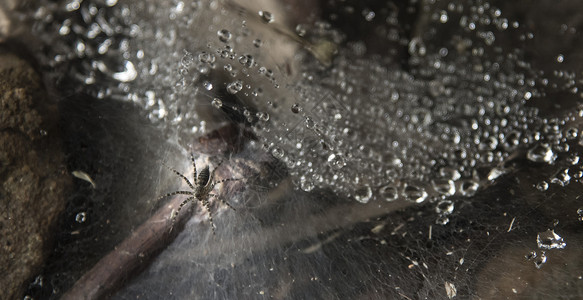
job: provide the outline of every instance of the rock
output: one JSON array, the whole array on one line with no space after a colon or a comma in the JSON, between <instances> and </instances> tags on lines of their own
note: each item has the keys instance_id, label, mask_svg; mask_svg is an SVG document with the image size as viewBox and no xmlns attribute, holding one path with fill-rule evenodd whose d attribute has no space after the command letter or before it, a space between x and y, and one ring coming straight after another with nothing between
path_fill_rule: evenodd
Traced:
<instances>
[{"instance_id":1,"label":"rock","mask_svg":"<svg viewBox=\"0 0 583 300\"><path fill-rule=\"evenodd\" d=\"M56 104L49 101L40 76L28 62L4 47L0 45L0 237L0 268L4 271L0 279L0 290L7 299L22 299L25 286L39 271L51 247L52 234L58 217L65 207L65 193L72 179L67 174L57 124L58 113Z\"/></svg>"}]
</instances>

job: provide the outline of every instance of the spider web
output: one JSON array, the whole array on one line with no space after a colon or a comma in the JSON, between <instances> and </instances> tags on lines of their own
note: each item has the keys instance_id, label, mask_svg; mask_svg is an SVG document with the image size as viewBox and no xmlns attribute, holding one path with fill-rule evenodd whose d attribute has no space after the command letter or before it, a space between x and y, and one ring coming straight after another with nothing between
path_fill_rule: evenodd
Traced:
<instances>
[{"instance_id":1,"label":"spider web","mask_svg":"<svg viewBox=\"0 0 583 300\"><path fill-rule=\"evenodd\" d=\"M84 146L69 147L77 155L71 164L96 176L98 190L79 189L66 214L58 254L42 273L52 284L28 290L44 289L37 298L55 298L150 215L166 204L155 197L182 188L183 181L161 165L160 160L190 178L192 173L189 151L195 152L198 168L224 160L218 176L242 178L216 187L214 191L238 210L233 212L214 200L211 208L217 235L212 234L206 211L197 200L187 206L196 211L179 236L135 277L130 277L112 299L284 299L420 299L530 297L552 294L575 298L582 293L576 280L581 268L576 243L582 240L577 217L580 166L578 137L567 138L567 130L580 124L576 96L562 96L556 107L539 114L535 108L548 108L546 103L525 103L526 93L545 99L573 88L569 71L551 78L548 87L529 86L545 78L529 62L515 57L514 40L529 39L529 30L495 31L493 27L513 26L494 5L480 1L442 3L427 7L428 13L397 19L403 26L394 25L394 12L420 11L417 2L362 5L353 2L359 13L345 16L347 25L332 17L349 10L342 1L323 8L326 24L313 23L310 34L341 44L334 69L326 69L310 47L294 45L289 56L253 44L255 38L272 47L278 46L273 30L254 24L250 12L236 9L222 2L137 1L109 8L100 1L82 1L80 12L55 11L53 22L37 21L54 31L42 37L51 42L67 18L90 31L91 6L99 7L95 20L105 35L93 39L79 34L58 38L64 52L76 53L78 38L95 49L111 37L111 52L79 55L70 61L69 75L79 82L97 80L104 85L83 85L84 91L102 100L76 99L62 102L72 120L67 131L83 136L90 146L90 162L84 162ZM546 251L547 262L540 270L525 255L532 251L543 254L536 244L537 233L553 228L567 240L567 248ZM373 44L374 34L360 41L360 32L420 31L434 26L422 40L415 34ZM236 54L251 53L234 59L215 50L226 49L216 32L228 27ZM113 81L123 75L127 60L134 65L142 80ZM551 144L553 162L543 159L551 154L533 152L539 141ZM503 86L491 82L485 66L510 69L497 73ZM75 215L89 204L88 223L75 224ZM227 71L229 63L253 66L252 72L243 67L235 77ZM473 126L489 125L476 145ZM232 125L236 129L204 141L205 136ZM474 100L482 97L491 100L480 113ZM234 94L224 90L241 79L242 89ZM376 126L375 112L381 111L388 124ZM465 194L463 186L475 182L481 188ZM385 44L405 52L387 56ZM500 23L479 25L485 14ZM543 191L533 187L543 181L552 185ZM260 73L259 66L270 67L272 76ZM563 292L552 281L573 287ZM105 26L124 29L107 34ZM490 29L500 44L491 44ZM392 199L387 195L391 188L399 195ZM93 126L84 131L76 129L76 125ZM130 59L114 53L126 50ZM53 52L45 60L56 63ZM340 128L347 128L347 136L340 136ZM509 15L520 8L506 7ZM483 135L497 133L493 141ZM276 16L287 15L283 7ZM353 24L359 33L351 34Z\"/></svg>"}]
</instances>

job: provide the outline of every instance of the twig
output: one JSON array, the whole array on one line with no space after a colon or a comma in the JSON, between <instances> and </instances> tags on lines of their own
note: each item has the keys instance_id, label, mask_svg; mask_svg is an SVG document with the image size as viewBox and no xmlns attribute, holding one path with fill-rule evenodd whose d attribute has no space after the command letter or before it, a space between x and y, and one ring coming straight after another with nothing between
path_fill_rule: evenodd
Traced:
<instances>
[{"instance_id":1,"label":"twig","mask_svg":"<svg viewBox=\"0 0 583 300\"><path fill-rule=\"evenodd\" d=\"M125 240L107 255L101 259L98 263L78 280L72 288L63 295L61 299L71 300L84 299L101 299L108 296L122 285L123 279L145 268L150 260L174 240L192 214L192 210L182 210L173 223L171 219L172 213L183 199L179 197L173 197L170 201L139 227Z\"/></svg>"}]
</instances>

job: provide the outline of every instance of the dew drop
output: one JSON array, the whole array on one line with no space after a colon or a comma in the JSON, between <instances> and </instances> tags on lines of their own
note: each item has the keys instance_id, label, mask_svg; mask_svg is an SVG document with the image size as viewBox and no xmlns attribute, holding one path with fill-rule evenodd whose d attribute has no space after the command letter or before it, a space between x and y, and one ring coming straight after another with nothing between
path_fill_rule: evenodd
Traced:
<instances>
[{"instance_id":1,"label":"dew drop","mask_svg":"<svg viewBox=\"0 0 583 300\"><path fill-rule=\"evenodd\" d=\"M256 115L260 121L267 122L269 120L270 116L268 113L264 112L258 112Z\"/></svg>"},{"instance_id":2,"label":"dew drop","mask_svg":"<svg viewBox=\"0 0 583 300\"><path fill-rule=\"evenodd\" d=\"M266 23L270 23L274 21L274 17L273 16L270 12L266 11L259 11L258 14L263 22Z\"/></svg>"},{"instance_id":3,"label":"dew drop","mask_svg":"<svg viewBox=\"0 0 583 300\"><path fill-rule=\"evenodd\" d=\"M532 161L535 162L541 162L550 163L554 162L557 156L552 150L548 144L539 144L527 151L527 158Z\"/></svg>"},{"instance_id":4,"label":"dew drop","mask_svg":"<svg viewBox=\"0 0 583 300\"><path fill-rule=\"evenodd\" d=\"M76 214L75 218L76 222L80 223L84 223L86 220L86 212L80 212Z\"/></svg>"},{"instance_id":5,"label":"dew drop","mask_svg":"<svg viewBox=\"0 0 583 300\"><path fill-rule=\"evenodd\" d=\"M223 104L221 100L218 98L214 98L211 103L215 108L221 108Z\"/></svg>"},{"instance_id":6,"label":"dew drop","mask_svg":"<svg viewBox=\"0 0 583 300\"><path fill-rule=\"evenodd\" d=\"M470 180L466 180L461 183L460 188L460 192L463 196L470 197L474 195L477 191L479 187L479 185L476 181Z\"/></svg>"},{"instance_id":7,"label":"dew drop","mask_svg":"<svg viewBox=\"0 0 583 300\"><path fill-rule=\"evenodd\" d=\"M214 55L206 52L203 52L199 54L198 58L200 62L205 63L214 63L216 59Z\"/></svg>"},{"instance_id":8,"label":"dew drop","mask_svg":"<svg viewBox=\"0 0 583 300\"><path fill-rule=\"evenodd\" d=\"M435 222L438 225L447 225L449 222L450 221L448 216L444 215L442 215L438 217Z\"/></svg>"},{"instance_id":9,"label":"dew drop","mask_svg":"<svg viewBox=\"0 0 583 300\"><path fill-rule=\"evenodd\" d=\"M537 257L538 256L536 251L533 251L529 252L526 256L525 254L525 259L530 260L531 260Z\"/></svg>"},{"instance_id":10,"label":"dew drop","mask_svg":"<svg viewBox=\"0 0 583 300\"><path fill-rule=\"evenodd\" d=\"M277 147L272 150L272 155L277 158L283 158L284 156L284 152L281 148L277 148Z\"/></svg>"},{"instance_id":11,"label":"dew drop","mask_svg":"<svg viewBox=\"0 0 583 300\"><path fill-rule=\"evenodd\" d=\"M389 185L382 186L379 190L379 194L384 200L389 202L397 200L398 198L399 193L397 187L391 184L387 184Z\"/></svg>"},{"instance_id":12,"label":"dew drop","mask_svg":"<svg viewBox=\"0 0 583 300\"><path fill-rule=\"evenodd\" d=\"M232 37L232 36L231 32L225 29L220 29L222 30L217 31L217 35L220 41L226 43L230 41Z\"/></svg>"},{"instance_id":13,"label":"dew drop","mask_svg":"<svg viewBox=\"0 0 583 300\"><path fill-rule=\"evenodd\" d=\"M427 51L425 46L423 42L420 37L414 37L416 38L412 38L408 45L408 51L410 55L415 56L423 56L425 55Z\"/></svg>"},{"instance_id":14,"label":"dew drop","mask_svg":"<svg viewBox=\"0 0 583 300\"><path fill-rule=\"evenodd\" d=\"M291 110L292 112L296 114L300 112L301 110L301 106L300 108L299 104L296 103L292 105Z\"/></svg>"},{"instance_id":15,"label":"dew drop","mask_svg":"<svg viewBox=\"0 0 583 300\"><path fill-rule=\"evenodd\" d=\"M560 185L561 186L565 186L569 184L571 177L569 174L569 170L570 169L566 168L557 173L551 180L551 183Z\"/></svg>"},{"instance_id":16,"label":"dew drop","mask_svg":"<svg viewBox=\"0 0 583 300\"><path fill-rule=\"evenodd\" d=\"M451 214L454 210L454 203L450 200L441 200L436 206L435 211L439 214Z\"/></svg>"},{"instance_id":17,"label":"dew drop","mask_svg":"<svg viewBox=\"0 0 583 300\"><path fill-rule=\"evenodd\" d=\"M295 28L295 31L298 36L302 37L306 35L307 31L306 26L302 24L298 24Z\"/></svg>"},{"instance_id":18,"label":"dew drop","mask_svg":"<svg viewBox=\"0 0 583 300\"><path fill-rule=\"evenodd\" d=\"M307 179L304 175L300 179L300 185L301 189L307 192L308 192L314 189L315 187L312 181Z\"/></svg>"},{"instance_id":19,"label":"dew drop","mask_svg":"<svg viewBox=\"0 0 583 300\"><path fill-rule=\"evenodd\" d=\"M227 92L231 94L235 94L242 90L243 86L241 81L237 80L237 81L229 83L227 86Z\"/></svg>"},{"instance_id":20,"label":"dew drop","mask_svg":"<svg viewBox=\"0 0 583 300\"><path fill-rule=\"evenodd\" d=\"M534 261L535 267L538 269L542 268L542 267L546 262L547 260L546 253L543 251L540 256L536 257Z\"/></svg>"},{"instance_id":21,"label":"dew drop","mask_svg":"<svg viewBox=\"0 0 583 300\"><path fill-rule=\"evenodd\" d=\"M376 14L375 13L375 12L369 9L364 9L362 12L362 14L365 19L365 20L369 22L373 20Z\"/></svg>"},{"instance_id":22,"label":"dew drop","mask_svg":"<svg viewBox=\"0 0 583 300\"><path fill-rule=\"evenodd\" d=\"M372 197L372 190L370 186L366 185L357 189L355 192L354 198L358 201L362 203L368 203Z\"/></svg>"},{"instance_id":23,"label":"dew drop","mask_svg":"<svg viewBox=\"0 0 583 300\"><path fill-rule=\"evenodd\" d=\"M577 210L578 220L583 222L583 207L582 207L578 209Z\"/></svg>"},{"instance_id":24,"label":"dew drop","mask_svg":"<svg viewBox=\"0 0 583 300\"><path fill-rule=\"evenodd\" d=\"M580 159L581 158L577 155L573 153L574 154L571 154L566 158L567 162L571 164L572 165L577 165L579 163Z\"/></svg>"},{"instance_id":25,"label":"dew drop","mask_svg":"<svg viewBox=\"0 0 583 300\"><path fill-rule=\"evenodd\" d=\"M455 168L444 167L439 170L439 173L443 178L448 179L455 181L459 179L461 176L461 175L458 170L454 169Z\"/></svg>"},{"instance_id":26,"label":"dew drop","mask_svg":"<svg viewBox=\"0 0 583 300\"><path fill-rule=\"evenodd\" d=\"M246 54L248 55L243 55L239 57L239 63L248 68L250 68L254 66L255 64L255 60L252 55Z\"/></svg>"},{"instance_id":27,"label":"dew drop","mask_svg":"<svg viewBox=\"0 0 583 300\"><path fill-rule=\"evenodd\" d=\"M493 168L488 174L487 179L490 180L494 180L503 175L507 173L508 171L507 169L499 168Z\"/></svg>"},{"instance_id":28,"label":"dew drop","mask_svg":"<svg viewBox=\"0 0 583 300\"><path fill-rule=\"evenodd\" d=\"M206 80L203 84L203 85L205 89L210 91L211 90L213 89L213 84L211 82L207 81Z\"/></svg>"},{"instance_id":29,"label":"dew drop","mask_svg":"<svg viewBox=\"0 0 583 300\"><path fill-rule=\"evenodd\" d=\"M138 75L133 63L130 61L126 61L124 66L124 70L120 72L113 73L112 75L113 79L126 83L126 82L130 82L136 79Z\"/></svg>"},{"instance_id":30,"label":"dew drop","mask_svg":"<svg viewBox=\"0 0 583 300\"><path fill-rule=\"evenodd\" d=\"M561 249L565 248L566 244L563 239L562 237L557 234L552 230L548 229L547 231L538 233L537 238L537 245L539 249L543 249L547 250L554 249Z\"/></svg>"},{"instance_id":31,"label":"dew drop","mask_svg":"<svg viewBox=\"0 0 583 300\"><path fill-rule=\"evenodd\" d=\"M546 181L543 181L539 182L536 186L537 190L542 191L546 191L548 189L549 185Z\"/></svg>"},{"instance_id":32,"label":"dew drop","mask_svg":"<svg viewBox=\"0 0 583 300\"><path fill-rule=\"evenodd\" d=\"M334 168L336 169L340 169L346 165L345 161L344 160L340 154L332 154L330 155L329 155L327 160L330 165Z\"/></svg>"},{"instance_id":33,"label":"dew drop","mask_svg":"<svg viewBox=\"0 0 583 300\"><path fill-rule=\"evenodd\" d=\"M421 203L425 201L428 196L428 194L425 190L424 188L412 185L407 185L404 189L403 193L405 197L406 200L409 201L417 203Z\"/></svg>"},{"instance_id":34,"label":"dew drop","mask_svg":"<svg viewBox=\"0 0 583 300\"><path fill-rule=\"evenodd\" d=\"M456 193L454 192L456 191L454 182L451 180L436 179L438 180L433 180L432 183L434 190L438 193L443 196L450 196Z\"/></svg>"}]
</instances>

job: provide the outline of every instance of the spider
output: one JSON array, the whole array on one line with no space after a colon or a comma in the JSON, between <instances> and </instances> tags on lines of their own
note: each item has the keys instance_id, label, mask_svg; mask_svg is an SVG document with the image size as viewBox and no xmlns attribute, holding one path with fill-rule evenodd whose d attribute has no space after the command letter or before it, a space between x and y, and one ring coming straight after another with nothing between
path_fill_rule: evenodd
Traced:
<instances>
[{"instance_id":1,"label":"spider","mask_svg":"<svg viewBox=\"0 0 583 300\"><path fill-rule=\"evenodd\" d=\"M189 197L184 200L180 205L178 209L174 214L171 221L174 222L180 211L188 202L196 200L200 201L207 211L209 215L209 219L213 235L215 234L215 230L211 212L209 198L212 197L216 197L224 204L234 211L236 211L231 205L216 195L211 193L213 190L216 184L223 183L229 181L235 181L240 179L234 178L228 178L217 181L213 181L215 172L223 162L222 160L211 172L208 165L203 168L197 176L197 170L194 155L195 154L191 153L191 160L193 168L193 183L186 176L174 169L164 165L167 168L184 180L190 189L190 191L177 191L165 194L157 199L159 200L171 196L179 194L182 195L188 195Z\"/></svg>"}]
</instances>

